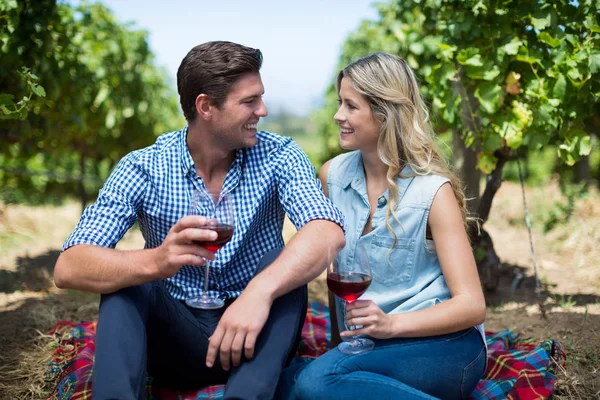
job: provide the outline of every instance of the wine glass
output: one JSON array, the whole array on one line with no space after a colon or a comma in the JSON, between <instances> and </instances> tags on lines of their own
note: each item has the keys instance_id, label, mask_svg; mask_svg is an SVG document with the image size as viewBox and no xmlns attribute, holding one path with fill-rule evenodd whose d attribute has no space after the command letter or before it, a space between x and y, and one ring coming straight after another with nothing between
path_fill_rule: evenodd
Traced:
<instances>
[{"instance_id":1,"label":"wine glass","mask_svg":"<svg viewBox=\"0 0 600 400\"><path fill-rule=\"evenodd\" d=\"M212 252L215 253L232 238L234 229L234 216L233 195L224 192L211 190L205 191L198 190L193 193L189 213L191 215L201 215L208 218L208 222L206 225L197 227L200 229L207 229L215 231L218 235L216 240L212 241L194 241L195 244L199 245ZM186 303L189 307L204 309L216 309L221 308L224 304L224 300L214 295L209 295L208 290L210 260L205 259L205 270L204 287L200 296L186 299Z\"/></svg>"},{"instance_id":2,"label":"wine glass","mask_svg":"<svg viewBox=\"0 0 600 400\"><path fill-rule=\"evenodd\" d=\"M359 298L367 289L372 282L371 271L367 253L360 244L356 249L356 262L350 263L345 263L337 258L329 265L327 276L327 285L330 291L345 301L345 305L350 304ZM352 336L350 340L342 342L338 346L339 351L346 354L357 354L374 349L374 342L367 338L360 338L356 336ZM346 323L346 307L344 307L344 324L348 330L353 330L355 327L348 327Z\"/></svg>"}]
</instances>

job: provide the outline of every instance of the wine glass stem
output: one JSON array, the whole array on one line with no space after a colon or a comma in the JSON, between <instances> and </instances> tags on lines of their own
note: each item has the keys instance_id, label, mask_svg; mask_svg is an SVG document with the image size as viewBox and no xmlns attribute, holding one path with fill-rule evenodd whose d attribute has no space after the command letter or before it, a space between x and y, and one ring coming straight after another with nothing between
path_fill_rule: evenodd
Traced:
<instances>
[{"instance_id":1,"label":"wine glass stem","mask_svg":"<svg viewBox=\"0 0 600 400\"><path fill-rule=\"evenodd\" d=\"M208 290L209 272L209 262L206 258L205 260L205 270L204 289L204 296L207 297L208 297Z\"/></svg>"},{"instance_id":2,"label":"wine glass stem","mask_svg":"<svg viewBox=\"0 0 600 400\"><path fill-rule=\"evenodd\" d=\"M347 313L347 305L352 303L353 302L345 301L344 304L344 321L347 329L351 331L354 330L355 327L353 326L349 326L347 323L346 315ZM356 336L352 336L351 338L356 340Z\"/></svg>"}]
</instances>

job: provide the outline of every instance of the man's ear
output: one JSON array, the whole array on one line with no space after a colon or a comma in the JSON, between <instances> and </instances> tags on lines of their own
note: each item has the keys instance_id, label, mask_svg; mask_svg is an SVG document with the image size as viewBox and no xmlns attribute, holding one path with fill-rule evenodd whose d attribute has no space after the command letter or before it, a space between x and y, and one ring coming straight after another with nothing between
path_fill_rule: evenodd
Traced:
<instances>
[{"instance_id":1,"label":"man's ear","mask_svg":"<svg viewBox=\"0 0 600 400\"><path fill-rule=\"evenodd\" d=\"M200 118L206 121L210 120L212 116L212 108L213 106L207 94L201 94L197 96L195 103L196 110Z\"/></svg>"}]
</instances>

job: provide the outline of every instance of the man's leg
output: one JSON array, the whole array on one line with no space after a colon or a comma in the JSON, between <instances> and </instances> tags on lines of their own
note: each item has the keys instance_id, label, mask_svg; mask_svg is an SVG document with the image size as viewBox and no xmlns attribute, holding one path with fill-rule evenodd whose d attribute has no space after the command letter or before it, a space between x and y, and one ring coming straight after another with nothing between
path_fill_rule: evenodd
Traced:
<instances>
[{"instance_id":1,"label":"man's leg","mask_svg":"<svg viewBox=\"0 0 600 400\"><path fill-rule=\"evenodd\" d=\"M96 348L92 384L93 396L94 400L120 399L124 400L145 399L146 363L146 327L151 306L150 301L153 284L148 283L143 285L123 289L111 294L102 295L101 299L95 344Z\"/></svg>"},{"instance_id":2,"label":"man's leg","mask_svg":"<svg viewBox=\"0 0 600 400\"><path fill-rule=\"evenodd\" d=\"M148 372L152 379L153 385L161 387L179 389L197 389L215 384L222 384L226 382L230 372L222 370L219 358L211 369L206 367L206 356L208 348L208 339L214 332L226 308L214 310L205 310L189 308L182 302L175 300L169 294L169 305L163 305L168 311L160 313L169 315L168 320L173 322L154 320L149 323L148 358Z\"/></svg>"},{"instance_id":3,"label":"man's leg","mask_svg":"<svg viewBox=\"0 0 600 400\"><path fill-rule=\"evenodd\" d=\"M299 343L307 309L308 286L304 285L275 300L273 304L267 321L257 340L254 357L251 361L244 359L239 367L233 368L225 390L224 399L242 399L246 400L259 399L271 399L275 392L280 373L284 367L293 357ZM272 263L280 253L282 249L277 249L266 254L262 259L257 269L257 273Z\"/></svg>"},{"instance_id":4,"label":"man's leg","mask_svg":"<svg viewBox=\"0 0 600 400\"><path fill-rule=\"evenodd\" d=\"M198 388L216 383L224 383L228 375L221 367L219 363L210 369L204 367L208 345L208 338L214 331L223 311L219 310L211 311L197 310L203 315L196 315L183 304L172 297L160 280L139 286L127 288L102 297L96 341L96 356L93 378L93 400L114 399L146 399L146 372L147 369L155 384L173 387L191 387Z\"/></svg>"}]
</instances>

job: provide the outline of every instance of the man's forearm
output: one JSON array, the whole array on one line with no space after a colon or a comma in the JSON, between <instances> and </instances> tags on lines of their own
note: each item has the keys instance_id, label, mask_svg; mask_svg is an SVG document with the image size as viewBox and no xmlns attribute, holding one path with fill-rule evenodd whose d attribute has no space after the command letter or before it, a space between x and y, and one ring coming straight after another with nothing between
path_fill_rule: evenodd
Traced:
<instances>
[{"instance_id":1,"label":"man's forearm","mask_svg":"<svg viewBox=\"0 0 600 400\"><path fill-rule=\"evenodd\" d=\"M158 271L154 266L153 250L142 250L124 251L89 245L78 245L70 248L61 254L55 266L54 277L55 284L60 288L66 288L82 290L98 293L111 293L125 287L143 284L159 278Z\"/></svg>"},{"instance_id":2,"label":"man's forearm","mask_svg":"<svg viewBox=\"0 0 600 400\"><path fill-rule=\"evenodd\" d=\"M345 244L345 239L343 231L337 224L324 220L312 220L296 233L273 264L264 270L248 284L248 288L256 289L268 295L272 300L314 279L325 269Z\"/></svg>"}]
</instances>

